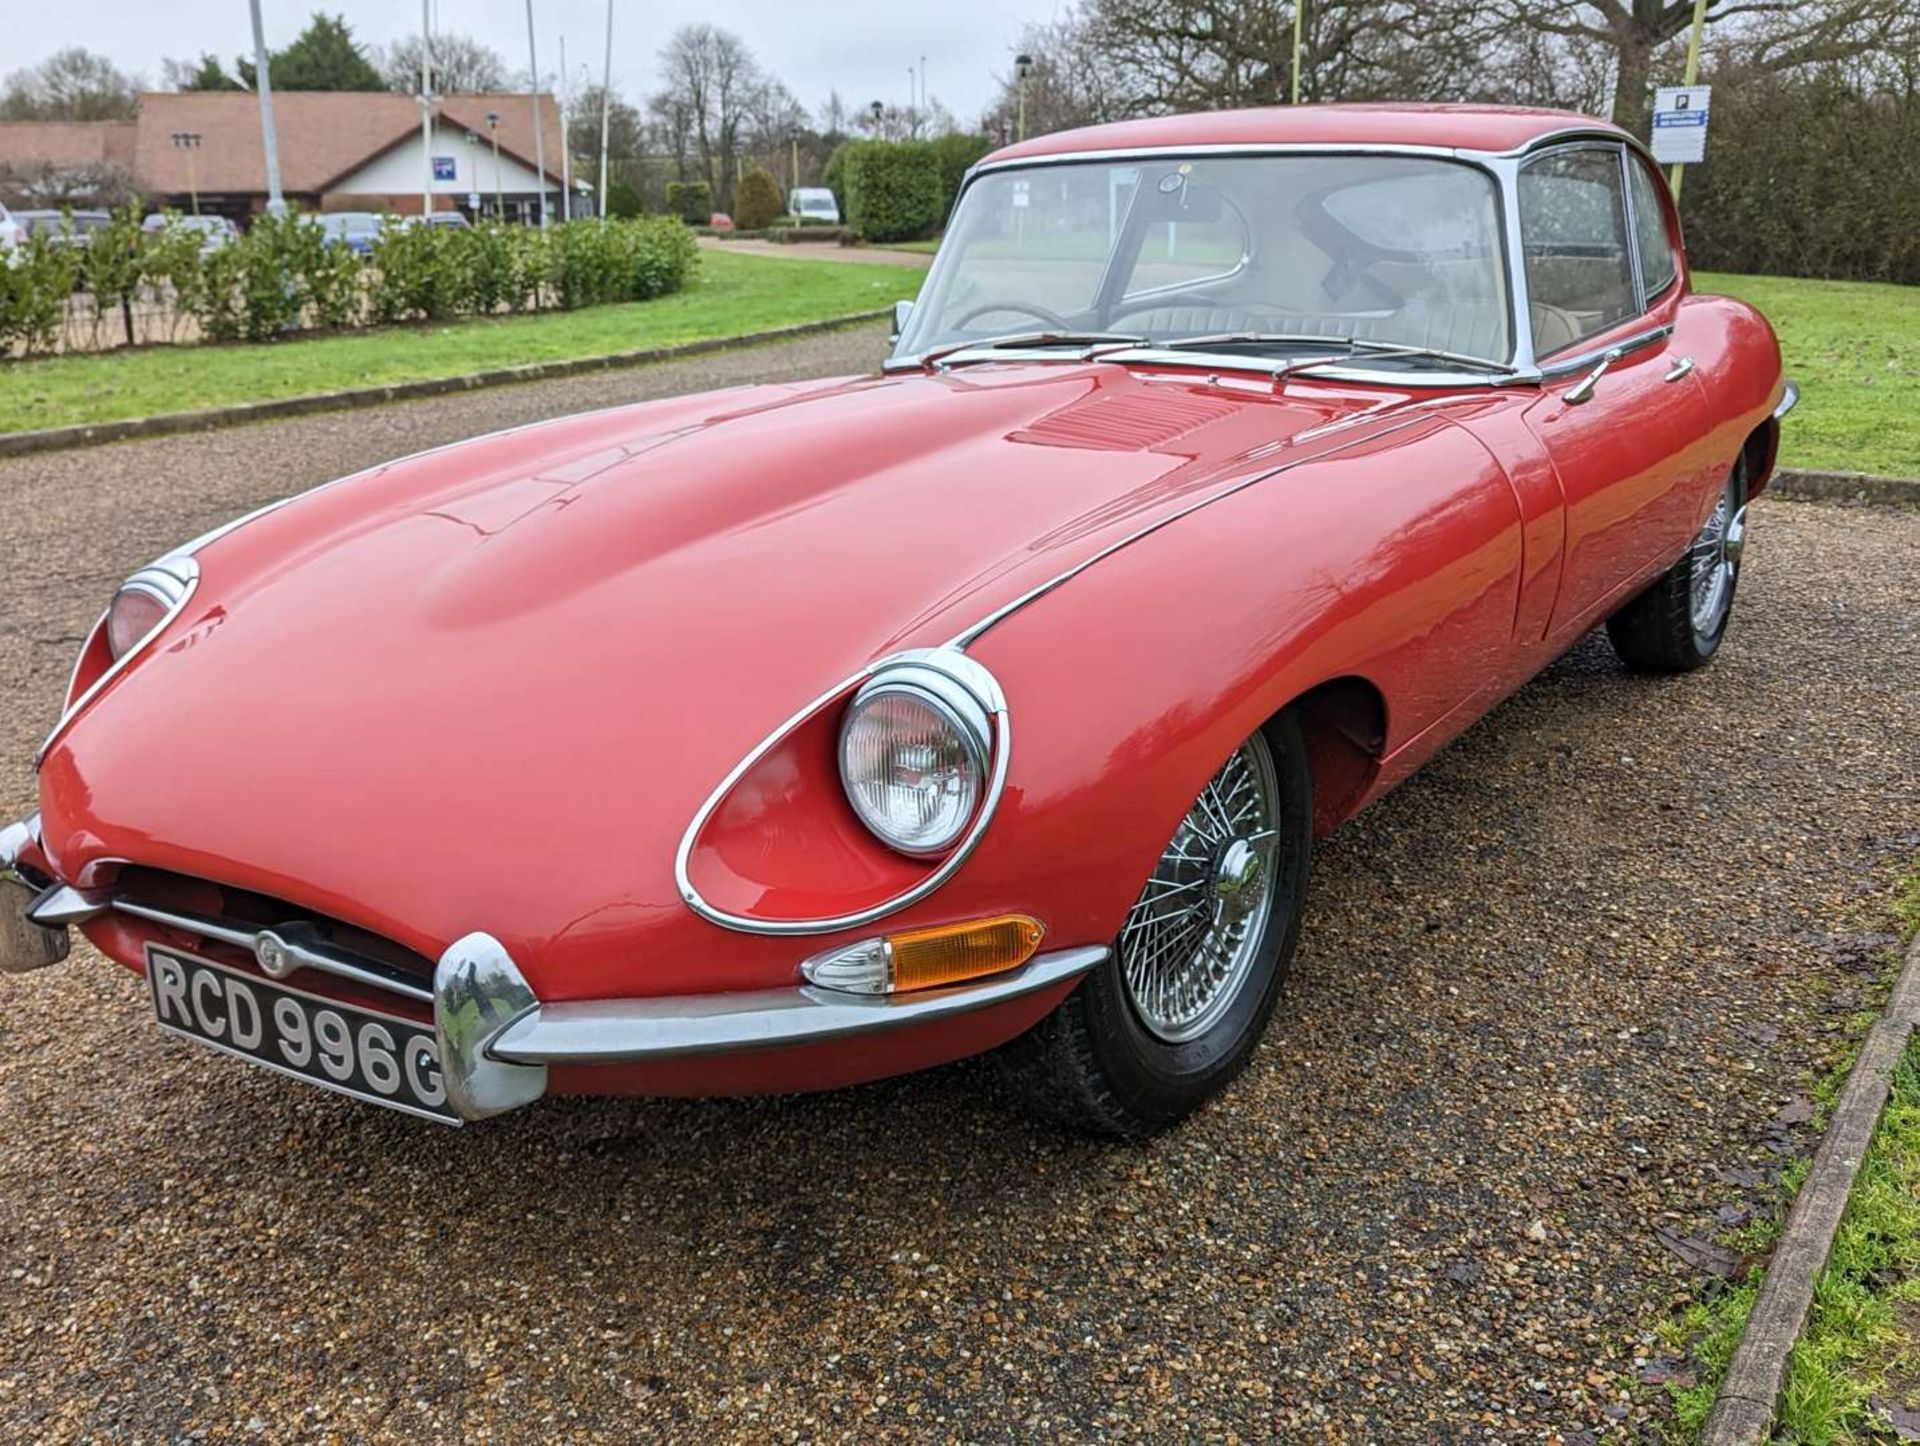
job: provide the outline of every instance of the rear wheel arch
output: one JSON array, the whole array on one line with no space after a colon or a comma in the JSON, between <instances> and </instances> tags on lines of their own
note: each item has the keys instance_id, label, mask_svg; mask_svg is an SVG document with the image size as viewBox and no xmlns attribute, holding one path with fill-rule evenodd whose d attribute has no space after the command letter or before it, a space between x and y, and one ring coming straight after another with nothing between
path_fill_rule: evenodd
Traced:
<instances>
[{"instance_id":1,"label":"rear wheel arch","mask_svg":"<svg viewBox=\"0 0 1920 1446\"><path fill-rule=\"evenodd\" d=\"M1774 417L1767 417L1748 437L1742 446L1740 457L1745 469L1746 493L1749 500L1761 493L1772 479L1777 459L1781 424Z\"/></svg>"}]
</instances>

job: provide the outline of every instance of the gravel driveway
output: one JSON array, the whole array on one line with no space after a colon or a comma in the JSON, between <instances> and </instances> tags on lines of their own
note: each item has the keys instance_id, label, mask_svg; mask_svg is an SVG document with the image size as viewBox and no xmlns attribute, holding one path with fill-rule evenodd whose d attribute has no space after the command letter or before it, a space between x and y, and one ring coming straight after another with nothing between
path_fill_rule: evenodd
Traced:
<instances>
[{"instance_id":1,"label":"gravel driveway","mask_svg":"<svg viewBox=\"0 0 1920 1446\"><path fill-rule=\"evenodd\" d=\"M1834 1049L1881 889L1920 846L1920 685L1914 599L1920 516L1762 501L1729 648L1705 674L1666 682L1628 678L1592 638L1322 850L1293 985L1251 1070L1222 1102L1174 1134L1136 1149L1063 1138L1025 1119L978 1063L823 1097L721 1102L553 1101L485 1128L445 1132L293 1084L157 1033L137 980L82 948L68 967L0 984L0 1439L518 1439L651 1436L1064 1438L1322 1434L1344 1440L1577 1438L1633 1429L1621 1395L1649 1320L1701 1282L1654 1242L1656 1227L1692 1232L1789 1148L1772 1117ZM30 749L53 716L74 648L119 577L164 547L247 507L393 454L518 420L688 388L865 367L882 345L872 329L658 368L0 463L0 808L9 819L31 807Z\"/></svg>"}]
</instances>

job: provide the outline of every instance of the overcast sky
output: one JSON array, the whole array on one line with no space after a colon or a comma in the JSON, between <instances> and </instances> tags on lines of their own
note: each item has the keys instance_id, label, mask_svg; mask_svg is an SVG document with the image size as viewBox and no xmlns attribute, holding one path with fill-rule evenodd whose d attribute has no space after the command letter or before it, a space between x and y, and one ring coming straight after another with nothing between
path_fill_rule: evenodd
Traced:
<instances>
[{"instance_id":1,"label":"overcast sky","mask_svg":"<svg viewBox=\"0 0 1920 1446\"><path fill-rule=\"evenodd\" d=\"M855 109L876 99L904 105L909 93L908 70L926 56L928 91L965 123L976 119L995 93L994 75L1007 72L1022 24L1050 20L1060 0L710 0L614 0L613 72L616 91L638 99L656 85L655 55L666 35L681 24L705 20L734 30L811 111L835 89ZM103 53L158 87L164 57L190 58L211 50L230 65L233 54L251 51L247 0L6 0L5 43L0 70L31 64L64 46L78 44ZM361 42L385 43L420 25L419 0L262 0L269 47L287 44L315 9L343 13ZM568 67L578 80L586 63L598 79L606 19L605 0L533 0L541 69L551 77L558 69L558 40L564 34ZM500 51L516 69L526 67L527 37L524 0L435 0L438 29L469 33Z\"/></svg>"}]
</instances>

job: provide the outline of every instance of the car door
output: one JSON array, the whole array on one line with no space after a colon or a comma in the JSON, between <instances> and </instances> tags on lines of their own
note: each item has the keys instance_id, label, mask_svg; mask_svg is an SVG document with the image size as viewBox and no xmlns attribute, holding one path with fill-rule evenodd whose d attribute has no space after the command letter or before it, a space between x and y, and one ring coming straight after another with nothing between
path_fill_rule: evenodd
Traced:
<instances>
[{"instance_id":1,"label":"car door","mask_svg":"<svg viewBox=\"0 0 1920 1446\"><path fill-rule=\"evenodd\" d=\"M1693 530L1687 522L1693 500L1690 454L1707 427L1707 402L1691 361L1672 344L1680 288L1670 275L1662 294L1650 295L1637 242L1627 165L1640 164L1617 143L1593 142L1554 148L1529 161L1518 175L1522 255L1536 359L1544 375L1542 394L1525 416L1555 468L1565 506L1565 540L1560 587L1547 629L1549 637L1566 637L1590 625L1613 601L1680 551Z\"/></svg>"}]
</instances>

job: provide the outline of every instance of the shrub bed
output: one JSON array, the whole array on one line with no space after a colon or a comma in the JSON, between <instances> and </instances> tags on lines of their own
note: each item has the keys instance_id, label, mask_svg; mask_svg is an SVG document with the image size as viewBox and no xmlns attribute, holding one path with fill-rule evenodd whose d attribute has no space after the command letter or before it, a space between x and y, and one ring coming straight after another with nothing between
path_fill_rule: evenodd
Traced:
<instances>
[{"instance_id":1,"label":"shrub bed","mask_svg":"<svg viewBox=\"0 0 1920 1446\"><path fill-rule=\"evenodd\" d=\"M691 232L675 217L559 222L544 230L488 222L463 229L388 223L367 257L327 241L320 223L310 216L260 217L243 237L203 252L201 234L175 221L148 232L130 207L81 247L56 245L36 233L0 269L0 356L53 352L61 341L70 299L77 290L93 294L93 343L100 346L136 299L168 338L191 316L206 341L260 341L305 330L339 330L515 311L563 310L659 297L685 286L698 259Z\"/></svg>"}]
</instances>

